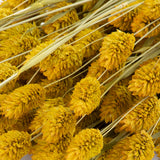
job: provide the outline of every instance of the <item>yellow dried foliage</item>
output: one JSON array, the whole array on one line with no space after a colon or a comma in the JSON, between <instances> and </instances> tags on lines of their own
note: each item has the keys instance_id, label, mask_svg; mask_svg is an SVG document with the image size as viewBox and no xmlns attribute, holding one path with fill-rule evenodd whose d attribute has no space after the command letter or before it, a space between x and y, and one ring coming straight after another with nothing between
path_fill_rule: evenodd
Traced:
<instances>
[{"instance_id":1,"label":"yellow dried foliage","mask_svg":"<svg viewBox=\"0 0 160 160\"><path fill-rule=\"evenodd\" d=\"M98 1L99 0L93 0L90 2L88 2L83 5L83 12L87 12L91 10L95 5Z\"/></svg>"},{"instance_id":2,"label":"yellow dried foliage","mask_svg":"<svg viewBox=\"0 0 160 160\"><path fill-rule=\"evenodd\" d=\"M43 140L44 140L48 143L56 143L64 136L70 133L70 134L74 135L73 134L75 130L75 122L76 124L75 118L72 111L68 108L66 108L61 105L57 106L59 107L54 107L49 109L49 110L44 116L42 131L41 131L43 134Z\"/></svg>"},{"instance_id":3,"label":"yellow dried foliage","mask_svg":"<svg viewBox=\"0 0 160 160\"><path fill-rule=\"evenodd\" d=\"M73 135L69 134L64 136L56 143L51 143L49 144L42 140L38 140L38 143L34 146L33 147L31 153L33 154L32 156L32 160L61 160L64 158L65 152L67 148L71 141L72 137L72 136Z\"/></svg>"},{"instance_id":4,"label":"yellow dried foliage","mask_svg":"<svg viewBox=\"0 0 160 160\"><path fill-rule=\"evenodd\" d=\"M102 148L103 148L103 138L99 130L95 129L87 129L80 131L72 140L66 152L66 160L89 160L100 153Z\"/></svg>"},{"instance_id":5,"label":"yellow dried foliage","mask_svg":"<svg viewBox=\"0 0 160 160\"><path fill-rule=\"evenodd\" d=\"M131 25L135 16L138 15L138 11L140 10L141 6L137 7L131 11L121 17L117 19L116 18L120 16L126 12L127 11L123 12L122 12L113 16L112 16L107 20L111 22L110 25L111 23L114 27L118 28L123 31L131 31ZM124 8L123 9L127 8L140 2L144 0L138 0L136 1L131 3ZM119 10L113 13L114 14L119 11L121 10ZM117 20L114 20L115 19Z\"/></svg>"},{"instance_id":6,"label":"yellow dried foliage","mask_svg":"<svg viewBox=\"0 0 160 160\"><path fill-rule=\"evenodd\" d=\"M40 43L40 40L39 40L35 37L28 35L24 35L24 36L20 34L19 35L13 36L12 35L9 39L5 39L1 41L0 52L0 60L3 60L17 55L26 51L30 50L34 47ZM20 64L25 60L25 56L23 55L9 61L11 64L16 66Z\"/></svg>"},{"instance_id":7,"label":"yellow dried foliage","mask_svg":"<svg viewBox=\"0 0 160 160\"><path fill-rule=\"evenodd\" d=\"M158 58L154 58L156 59L152 59L145 62L137 69L132 77L132 79L129 83L128 89L131 91L133 95L138 95L139 97L152 96L157 95L155 94L160 93L160 63Z\"/></svg>"},{"instance_id":8,"label":"yellow dried foliage","mask_svg":"<svg viewBox=\"0 0 160 160\"><path fill-rule=\"evenodd\" d=\"M157 145L155 148L155 152L156 152L158 157L160 157L160 145Z\"/></svg>"},{"instance_id":9,"label":"yellow dried foliage","mask_svg":"<svg viewBox=\"0 0 160 160\"><path fill-rule=\"evenodd\" d=\"M35 23L31 24L33 23L26 23L19 25L8 29L0 32L0 39L2 39L2 40L10 38L11 36L15 36L15 37L20 34L21 36L22 34L22 37L27 35L39 38L40 36L40 30L38 29L36 24Z\"/></svg>"},{"instance_id":10,"label":"yellow dried foliage","mask_svg":"<svg viewBox=\"0 0 160 160\"><path fill-rule=\"evenodd\" d=\"M157 19L158 17L159 19L160 9L160 1L158 0L145 0L143 5L142 5L141 9L138 13L138 14L134 19L132 25L131 23L132 29L133 30L131 31L136 32L152 22L153 21ZM154 23L148 27L144 29L144 30L137 34L136 35L137 37L141 37L148 32L153 28L160 23L158 20L156 23ZM160 30L160 27L157 28L148 35L145 37L151 37L159 34Z\"/></svg>"},{"instance_id":11,"label":"yellow dried foliage","mask_svg":"<svg viewBox=\"0 0 160 160\"><path fill-rule=\"evenodd\" d=\"M113 147L109 152L105 160L152 160L152 159L154 156L154 144L152 140L152 138L147 132L143 131L139 132L141 133L137 133L120 141L115 145Z\"/></svg>"},{"instance_id":12,"label":"yellow dried foliage","mask_svg":"<svg viewBox=\"0 0 160 160\"><path fill-rule=\"evenodd\" d=\"M59 97L57 98L51 99L47 99L42 107L38 109L32 122L31 123L29 128L33 131L34 131L41 127L43 123L44 117L47 112L49 112L50 108L57 107L60 105L64 106L62 105L64 105L63 98Z\"/></svg>"},{"instance_id":13,"label":"yellow dried foliage","mask_svg":"<svg viewBox=\"0 0 160 160\"><path fill-rule=\"evenodd\" d=\"M120 132L120 131L124 130L131 133L136 132L143 130L148 130L155 124L159 117L160 113L160 102L156 96L152 97L150 97L140 104L132 111L122 120L121 120L116 129L116 131ZM136 105L138 103L137 101Z\"/></svg>"},{"instance_id":14,"label":"yellow dried foliage","mask_svg":"<svg viewBox=\"0 0 160 160\"><path fill-rule=\"evenodd\" d=\"M90 58L94 56L98 53L97 51L99 50L101 46L102 40L98 40L99 39L103 37L101 36L103 36L101 32L93 29L88 28L84 30L83 30L76 35L74 39L76 40L76 43L73 43L77 46L77 50L78 48L80 53L81 52L85 58ZM97 39L98 41L96 41ZM94 42L95 41L97 42Z\"/></svg>"},{"instance_id":15,"label":"yellow dried foliage","mask_svg":"<svg viewBox=\"0 0 160 160\"><path fill-rule=\"evenodd\" d=\"M5 63L1 63L0 66L0 83L1 83L8 78L18 71L18 70L14 65L13 67L10 63L6 62ZM0 93L7 93L11 91L15 86L16 80L12 80L14 81L9 82L9 84L4 86L4 87L0 89Z\"/></svg>"},{"instance_id":16,"label":"yellow dried foliage","mask_svg":"<svg viewBox=\"0 0 160 160\"><path fill-rule=\"evenodd\" d=\"M105 67L107 70L120 69L124 64L130 55L131 55L134 48L134 46L135 38L133 34L125 33L119 30L115 31L117 32L113 32L105 37L103 41L102 46L100 50L100 55L101 53L99 60L100 66Z\"/></svg>"},{"instance_id":17,"label":"yellow dried foliage","mask_svg":"<svg viewBox=\"0 0 160 160\"><path fill-rule=\"evenodd\" d=\"M16 119L20 118L31 111L33 109L35 109L42 105L45 99L45 91L40 85L36 84L31 84L27 85L20 87L16 89L12 92L6 96L5 100L3 101L1 105L1 109L0 109L4 115L10 119L14 118Z\"/></svg>"},{"instance_id":18,"label":"yellow dried foliage","mask_svg":"<svg viewBox=\"0 0 160 160\"><path fill-rule=\"evenodd\" d=\"M13 13L11 9L9 8L1 8L0 11L0 19L1 19L8 16ZM0 38L1 40L1 36Z\"/></svg>"},{"instance_id":19,"label":"yellow dried foliage","mask_svg":"<svg viewBox=\"0 0 160 160\"><path fill-rule=\"evenodd\" d=\"M26 59L24 63L25 64L32 58L40 52L47 47L52 43L54 42L51 40L49 41L43 42L38 45L34 48L32 50L29 54L25 56ZM34 66L32 67L34 68L38 68L39 66L39 64L38 64Z\"/></svg>"},{"instance_id":20,"label":"yellow dried foliage","mask_svg":"<svg viewBox=\"0 0 160 160\"><path fill-rule=\"evenodd\" d=\"M91 63L91 65L88 69L88 71L87 76L94 77L98 79L101 75L102 74L103 74L105 70L106 72L105 73L99 80L100 83L103 82L115 73L116 73L117 70L115 69L111 71L106 71L106 69L104 67L100 66L98 59L97 61ZM107 82L109 82L114 79L112 78Z\"/></svg>"},{"instance_id":21,"label":"yellow dried foliage","mask_svg":"<svg viewBox=\"0 0 160 160\"><path fill-rule=\"evenodd\" d=\"M66 79L57 83L54 84L45 89L46 93L46 97L49 98L54 98L63 96L68 90L69 89L73 86L73 82L72 78L67 78L69 79ZM50 81L46 79L42 79L42 81L40 83L41 86L44 86L54 81Z\"/></svg>"},{"instance_id":22,"label":"yellow dried foliage","mask_svg":"<svg viewBox=\"0 0 160 160\"><path fill-rule=\"evenodd\" d=\"M101 92L100 89L100 84L98 80L96 78L92 77L87 77L83 79L75 85L70 104L70 109L74 111L76 117L82 116L86 114L87 115L88 115L98 107L100 103Z\"/></svg>"},{"instance_id":23,"label":"yellow dried foliage","mask_svg":"<svg viewBox=\"0 0 160 160\"><path fill-rule=\"evenodd\" d=\"M53 32L59 29L65 28L66 27L70 25L71 25L79 20L78 15L75 9L72 9L72 10L65 14L65 15L58 19L54 22L50 24L46 25L42 27L45 33L48 34ZM53 10L60 8L71 4L72 3L68 3L64 1L63 2L57 3L57 4L52 10L55 9ZM45 20L45 22L46 22L52 18L53 16L57 16L56 15L65 11L66 11L68 10L64 10L51 14L49 14ZM50 12L51 10L51 9L49 10Z\"/></svg>"},{"instance_id":24,"label":"yellow dried foliage","mask_svg":"<svg viewBox=\"0 0 160 160\"><path fill-rule=\"evenodd\" d=\"M111 122L113 122L115 120L125 112L132 106L133 102L133 98L131 94L127 88L126 86L116 85L116 86L112 88L106 96L105 96L101 105L101 109L100 110L101 112L100 117L101 115L101 120L105 120L106 123Z\"/></svg>"},{"instance_id":25,"label":"yellow dried foliage","mask_svg":"<svg viewBox=\"0 0 160 160\"><path fill-rule=\"evenodd\" d=\"M100 115L99 117L100 112L99 109L97 109L90 114L86 116L80 121L76 127L76 129L75 134L76 134L81 131L81 130L86 128L96 122L100 120Z\"/></svg>"},{"instance_id":26,"label":"yellow dried foliage","mask_svg":"<svg viewBox=\"0 0 160 160\"><path fill-rule=\"evenodd\" d=\"M7 2L9 2L10 7L14 8L15 7L24 2L24 0L7 0ZM28 1L24 3L24 4L17 8L20 9L24 9L36 1L38 0L28 0Z\"/></svg>"},{"instance_id":27,"label":"yellow dried foliage","mask_svg":"<svg viewBox=\"0 0 160 160\"><path fill-rule=\"evenodd\" d=\"M14 130L7 132L0 136L0 155L1 159L6 160L19 160L28 153L31 146L30 137L30 135L26 132L21 132Z\"/></svg>"},{"instance_id":28,"label":"yellow dried foliage","mask_svg":"<svg viewBox=\"0 0 160 160\"><path fill-rule=\"evenodd\" d=\"M42 61L41 61L40 65L41 71L49 80L57 80L66 76L73 72L81 66L82 64L83 57L79 54L74 46L68 45L61 45L57 50Z\"/></svg>"}]
</instances>

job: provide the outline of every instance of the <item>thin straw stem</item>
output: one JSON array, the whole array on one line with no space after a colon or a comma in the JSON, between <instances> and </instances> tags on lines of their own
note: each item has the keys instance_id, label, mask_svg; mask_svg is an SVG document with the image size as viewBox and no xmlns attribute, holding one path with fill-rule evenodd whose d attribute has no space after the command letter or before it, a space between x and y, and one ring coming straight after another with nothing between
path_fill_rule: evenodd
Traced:
<instances>
[{"instance_id":1,"label":"thin straw stem","mask_svg":"<svg viewBox=\"0 0 160 160\"><path fill-rule=\"evenodd\" d=\"M135 106L132 107L132 108L121 117L120 120L117 121L107 132L106 129L102 130L102 133L104 133L103 136L106 136L114 127L116 127L117 124L130 113L131 111L133 111L137 106L140 105L141 103L144 102L147 98L149 98L149 96L146 97L142 99L139 103L137 103ZM104 132L105 132L105 133Z\"/></svg>"}]
</instances>

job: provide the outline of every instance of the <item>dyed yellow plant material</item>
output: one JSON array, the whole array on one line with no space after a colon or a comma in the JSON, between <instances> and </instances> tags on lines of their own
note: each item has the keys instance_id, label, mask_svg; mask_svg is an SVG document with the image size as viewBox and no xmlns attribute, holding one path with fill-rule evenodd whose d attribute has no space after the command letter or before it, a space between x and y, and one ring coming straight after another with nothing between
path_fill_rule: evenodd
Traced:
<instances>
[{"instance_id":1,"label":"dyed yellow plant material","mask_svg":"<svg viewBox=\"0 0 160 160\"><path fill-rule=\"evenodd\" d=\"M26 51L30 50L34 47L40 43L40 39L39 41L37 37L35 37L28 35L24 35L24 36L20 34L19 35L13 36L12 35L9 39L5 39L1 41L0 59L1 60L3 60L17 55ZM20 56L9 61L11 64L16 66L20 64L25 60L25 56L23 55L24 56Z\"/></svg>"},{"instance_id":2,"label":"dyed yellow plant material","mask_svg":"<svg viewBox=\"0 0 160 160\"><path fill-rule=\"evenodd\" d=\"M16 89L12 92L6 96L5 100L2 102L1 106L1 110L4 115L10 119L14 118L17 119L23 116L28 113L33 109L40 107L43 103L45 99L45 91L40 85L36 84L30 84L28 85L27 85L20 87Z\"/></svg>"},{"instance_id":3,"label":"dyed yellow plant material","mask_svg":"<svg viewBox=\"0 0 160 160\"><path fill-rule=\"evenodd\" d=\"M160 12L160 1L158 0L145 0L143 5L141 7L141 11L140 9L137 15L134 19L132 25L131 23L133 33L138 31L158 18L159 18ZM154 23L148 27L144 29L144 30L137 34L136 35L137 37L141 37L148 32L153 28L160 23L158 20L156 23ZM158 27L148 35L145 37L150 37L158 35L160 31L160 27Z\"/></svg>"},{"instance_id":4,"label":"dyed yellow plant material","mask_svg":"<svg viewBox=\"0 0 160 160\"><path fill-rule=\"evenodd\" d=\"M81 50L80 51L83 55L84 58L90 58L94 56L98 53L97 51L99 50L101 46L102 40L97 40L103 37L101 36L103 36L101 32L93 29L88 28L78 33L75 37L75 39L76 43L74 43L77 47L80 46L82 47L77 48Z\"/></svg>"},{"instance_id":5,"label":"dyed yellow plant material","mask_svg":"<svg viewBox=\"0 0 160 160\"><path fill-rule=\"evenodd\" d=\"M141 133L137 133L120 141L115 145L113 147L109 152L105 159L106 160L152 160L152 159L154 156L154 144L152 140L152 138L147 132L143 131L139 132Z\"/></svg>"},{"instance_id":6,"label":"dyed yellow plant material","mask_svg":"<svg viewBox=\"0 0 160 160\"><path fill-rule=\"evenodd\" d=\"M34 131L42 126L45 114L48 112L49 112L50 108L57 107L60 105L64 106L63 98L59 97L57 98L51 99L47 99L42 107L37 110L34 118L32 122L31 123L29 128L33 131Z\"/></svg>"},{"instance_id":7,"label":"dyed yellow plant material","mask_svg":"<svg viewBox=\"0 0 160 160\"><path fill-rule=\"evenodd\" d=\"M152 97L150 97L140 104L132 111L121 121L117 127L116 131L120 131L119 132L123 130L133 133L133 132L137 132L143 130L148 130L155 124L159 117L160 113L160 102L156 96ZM138 101L137 102L138 104Z\"/></svg>"},{"instance_id":8,"label":"dyed yellow plant material","mask_svg":"<svg viewBox=\"0 0 160 160\"><path fill-rule=\"evenodd\" d=\"M6 62L5 63L1 63L0 66L0 83L1 83L8 78L18 71L17 67L11 65L10 63ZM7 93L11 91L15 86L16 80L12 80L14 81L9 82L9 84L4 86L4 87L0 89L0 93Z\"/></svg>"},{"instance_id":9,"label":"dyed yellow plant material","mask_svg":"<svg viewBox=\"0 0 160 160\"><path fill-rule=\"evenodd\" d=\"M147 60L149 61L145 62L137 69L132 77L132 79L129 83L128 89L131 91L133 95L138 95L140 97L153 96L160 92L160 63L158 58L154 58L156 59Z\"/></svg>"},{"instance_id":10,"label":"dyed yellow plant material","mask_svg":"<svg viewBox=\"0 0 160 160\"><path fill-rule=\"evenodd\" d=\"M100 50L100 54L99 62L100 66L105 67L107 70L120 69L122 65L123 66L130 55L131 55L134 48L134 46L135 38L133 34L125 33L119 30L115 31L117 32L113 32L105 37L103 41L102 46Z\"/></svg>"},{"instance_id":11,"label":"dyed yellow plant material","mask_svg":"<svg viewBox=\"0 0 160 160\"><path fill-rule=\"evenodd\" d=\"M73 92L72 97L70 104L70 109L73 110L76 116L77 117L82 116L86 114L88 115L98 107L100 103L100 95L101 97L100 85L99 81L96 78L92 77L86 77L76 84L74 88L75 88Z\"/></svg>"},{"instance_id":12,"label":"dyed yellow plant material","mask_svg":"<svg viewBox=\"0 0 160 160\"><path fill-rule=\"evenodd\" d=\"M140 6L136 8L126 14L123 13L125 13L126 11L120 13L110 17L108 20L109 21L111 21L110 25L111 23L114 27L118 28L123 31L131 31L131 25L135 16L138 15L138 11L140 10L141 6ZM138 0L136 1L131 3L124 8L123 9L127 8L140 2L144 0ZM117 12L121 10L119 10L113 13L114 15ZM120 16L122 17L118 18L116 17L119 17ZM123 14L125 15L122 16L121 15ZM117 20L114 20L115 19Z\"/></svg>"},{"instance_id":13,"label":"dyed yellow plant material","mask_svg":"<svg viewBox=\"0 0 160 160\"><path fill-rule=\"evenodd\" d=\"M15 36L15 37L20 34L20 35L24 36L27 35L39 38L40 36L40 31L35 23L31 24L33 23L25 23L20 25L19 25L8 29L0 32L0 39L2 39L2 40L10 38L11 36Z\"/></svg>"},{"instance_id":14,"label":"dyed yellow plant material","mask_svg":"<svg viewBox=\"0 0 160 160\"><path fill-rule=\"evenodd\" d=\"M78 21L79 20L78 15L75 9L72 9L63 16L60 18L59 18L54 22L50 24L46 25L41 28L43 28L45 33L48 34L60 29L64 28ZM71 4L72 3L68 3L64 1L63 2L57 3L57 4L52 10L55 9L53 10L60 8ZM63 10L52 14L49 14L45 20L45 22L46 22L52 18L53 17L62 12L66 11L67 10ZM51 9L49 10L50 12L51 10Z\"/></svg>"},{"instance_id":15,"label":"dyed yellow plant material","mask_svg":"<svg viewBox=\"0 0 160 160\"><path fill-rule=\"evenodd\" d=\"M105 120L106 123L111 122L112 122L120 116L125 112L132 106L133 102L133 98L131 94L127 88L128 87L122 86L116 85L116 86L112 88L106 96L105 96L101 105L101 109L100 110L101 112L100 117L101 115L101 120Z\"/></svg>"},{"instance_id":16,"label":"dyed yellow plant material","mask_svg":"<svg viewBox=\"0 0 160 160\"><path fill-rule=\"evenodd\" d=\"M20 4L24 2L24 0L7 0L7 2L9 2L10 7L14 8ZM19 7L17 8L20 9L24 9L36 1L38 0L29 0L27 1L22 5Z\"/></svg>"},{"instance_id":17,"label":"dyed yellow plant material","mask_svg":"<svg viewBox=\"0 0 160 160\"><path fill-rule=\"evenodd\" d=\"M0 19L1 19L8 16L13 13L11 9L9 8L1 8L0 11Z\"/></svg>"},{"instance_id":18,"label":"dyed yellow plant material","mask_svg":"<svg viewBox=\"0 0 160 160\"><path fill-rule=\"evenodd\" d=\"M75 125L76 123L75 118L72 111L68 108L66 108L61 105L60 105L57 107L50 108L48 112L46 114L45 112L43 123L42 131L41 131L43 134L43 140L44 140L48 143L56 143L64 136L70 133L70 134L74 135L73 134L75 130Z\"/></svg>"},{"instance_id":19,"label":"dyed yellow plant material","mask_svg":"<svg viewBox=\"0 0 160 160\"><path fill-rule=\"evenodd\" d=\"M14 130L7 132L0 136L0 155L1 159L6 160L19 160L28 153L31 146L30 135L26 132L21 132Z\"/></svg>"},{"instance_id":20,"label":"dyed yellow plant material","mask_svg":"<svg viewBox=\"0 0 160 160\"><path fill-rule=\"evenodd\" d=\"M64 136L56 143L51 143L49 144L44 141L40 139L39 141L38 139L37 145L33 146L31 153L33 154L32 156L32 160L63 160L65 153L66 150L70 143L73 136L70 134L68 134Z\"/></svg>"},{"instance_id":21,"label":"dyed yellow plant material","mask_svg":"<svg viewBox=\"0 0 160 160\"><path fill-rule=\"evenodd\" d=\"M72 140L66 152L66 160L89 160L100 153L102 148L103 148L103 138L99 130L95 129L87 129L80 131Z\"/></svg>"}]
</instances>

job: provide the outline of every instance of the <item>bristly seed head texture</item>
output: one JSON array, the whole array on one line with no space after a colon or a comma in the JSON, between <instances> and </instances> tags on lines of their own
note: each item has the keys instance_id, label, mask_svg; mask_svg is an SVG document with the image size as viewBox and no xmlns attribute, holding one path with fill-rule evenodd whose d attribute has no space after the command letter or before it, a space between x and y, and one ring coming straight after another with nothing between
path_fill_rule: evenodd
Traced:
<instances>
[{"instance_id":1,"label":"bristly seed head texture","mask_svg":"<svg viewBox=\"0 0 160 160\"><path fill-rule=\"evenodd\" d=\"M4 115L10 119L14 118L17 119L21 117L26 114L33 109L35 109L41 106L43 103L45 99L45 90L38 84L31 84L27 85L20 87L16 89L12 92L6 96L6 97L2 103L0 110L1 110L3 115Z\"/></svg>"},{"instance_id":2,"label":"bristly seed head texture","mask_svg":"<svg viewBox=\"0 0 160 160\"><path fill-rule=\"evenodd\" d=\"M74 111L76 117L82 116L86 114L88 115L98 107L100 103L101 92L100 88L100 84L98 80L96 78L92 77L86 77L76 84L71 99L72 97L70 104L70 109Z\"/></svg>"},{"instance_id":3,"label":"bristly seed head texture","mask_svg":"<svg viewBox=\"0 0 160 160\"><path fill-rule=\"evenodd\" d=\"M135 39L134 35L129 33L125 33L119 30L115 31L117 32L113 32L105 37L103 41L102 46L100 49L100 56L99 60L100 66L104 67L108 70L119 69L124 65L128 57L131 55L134 48L134 45Z\"/></svg>"},{"instance_id":4,"label":"bristly seed head texture","mask_svg":"<svg viewBox=\"0 0 160 160\"><path fill-rule=\"evenodd\" d=\"M103 148L103 137L100 132L99 130L95 129L85 129L81 131L80 131L72 140L66 152L66 160L89 160L100 153L102 148Z\"/></svg>"}]
</instances>

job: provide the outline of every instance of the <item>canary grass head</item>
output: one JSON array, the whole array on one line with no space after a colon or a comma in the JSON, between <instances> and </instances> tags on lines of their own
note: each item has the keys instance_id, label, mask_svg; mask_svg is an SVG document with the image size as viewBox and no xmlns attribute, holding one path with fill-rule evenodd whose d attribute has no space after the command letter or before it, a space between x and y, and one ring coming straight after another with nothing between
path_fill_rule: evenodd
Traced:
<instances>
[{"instance_id":1,"label":"canary grass head","mask_svg":"<svg viewBox=\"0 0 160 160\"><path fill-rule=\"evenodd\" d=\"M102 41L97 39L103 38L101 37L103 36L101 32L90 28L86 28L88 29L83 30L80 32L75 36L75 41L77 41L73 44L75 45L79 48L81 48L81 51L79 52L82 52L84 58L90 58L94 56L99 52L96 52L100 49ZM96 41L97 40L99 41ZM94 42L95 41L97 42Z\"/></svg>"},{"instance_id":2,"label":"canary grass head","mask_svg":"<svg viewBox=\"0 0 160 160\"><path fill-rule=\"evenodd\" d=\"M4 115L10 119L14 118L16 119L20 118L31 111L33 109L35 109L41 106L43 103L45 99L45 91L40 85L36 84L30 84L18 88L13 91L7 95L3 102L1 106L1 110Z\"/></svg>"},{"instance_id":3,"label":"canary grass head","mask_svg":"<svg viewBox=\"0 0 160 160\"><path fill-rule=\"evenodd\" d=\"M138 95L139 97L152 96L157 95L155 94L160 93L160 63L158 59L159 58L154 58L156 59L147 60L149 61L145 62L137 69L132 77L132 79L129 83L128 89L131 91L133 95Z\"/></svg>"},{"instance_id":4,"label":"canary grass head","mask_svg":"<svg viewBox=\"0 0 160 160\"><path fill-rule=\"evenodd\" d=\"M49 110L44 116L42 131L43 135L43 139L48 143L55 143L59 141L59 139L60 139L67 134L69 134L69 133L73 135L73 134L75 130L75 122L76 124L75 118L72 112L69 108L64 107L61 105L57 106L59 107L54 107L49 109Z\"/></svg>"},{"instance_id":5,"label":"canary grass head","mask_svg":"<svg viewBox=\"0 0 160 160\"><path fill-rule=\"evenodd\" d=\"M100 55L99 62L100 66L104 67L108 70L119 69L124 65L128 57L131 55L134 48L134 45L135 39L134 35L129 33L125 33L119 30L115 31L117 32L113 32L105 37L103 41L102 46L100 49Z\"/></svg>"},{"instance_id":6,"label":"canary grass head","mask_svg":"<svg viewBox=\"0 0 160 160\"><path fill-rule=\"evenodd\" d=\"M159 18L160 10L160 4L159 0L145 0L143 5L142 5L140 10L139 11L137 15L134 19L132 25L131 23L132 29L132 31L135 32L139 31L141 29L147 25L151 23L158 18ZM158 21L152 24L148 27L143 30L137 34L136 35L137 37L141 37L147 33L153 28L159 24L160 22ZM157 28L149 34L145 36L147 37L150 37L158 35L160 30L160 27Z\"/></svg>"},{"instance_id":7,"label":"canary grass head","mask_svg":"<svg viewBox=\"0 0 160 160\"><path fill-rule=\"evenodd\" d=\"M134 159L141 160L152 160L152 159L154 156L154 144L152 140L152 137L146 132L142 130L140 133L137 133L133 135L130 137L125 138L121 140L115 145L113 147L109 152L106 157L106 159L111 160L121 160L119 159L128 160L132 160L130 159L136 160Z\"/></svg>"},{"instance_id":8,"label":"canary grass head","mask_svg":"<svg viewBox=\"0 0 160 160\"><path fill-rule=\"evenodd\" d=\"M71 98L70 105L70 109L74 111L76 117L82 116L86 114L87 115L91 113L93 111L99 106L100 102L101 92L100 88L100 84L98 80L96 78L92 77L87 77L83 79L75 85L73 93Z\"/></svg>"},{"instance_id":9,"label":"canary grass head","mask_svg":"<svg viewBox=\"0 0 160 160\"><path fill-rule=\"evenodd\" d=\"M45 140L39 139L38 138L37 143L36 145L32 147L31 152L33 154L32 156L32 160L51 160L55 159L56 160L60 160L64 159L65 152L70 143L73 136L70 134L68 134L64 136L56 143L49 143L49 144L44 141Z\"/></svg>"},{"instance_id":10,"label":"canary grass head","mask_svg":"<svg viewBox=\"0 0 160 160\"><path fill-rule=\"evenodd\" d=\"M96 61L91 63L91 65L88 69L88 71L87 76L94 77L98 79L100 76L99 82L101 82L101 83L105 81L107 79L117 71L117 69L115 69L111 71L106 71L106 68L101 66L100 65L99 61L97 59ZM112 78L107 82L109 82L114 79ZM102 74L104 75L102 77L101 76ZM106 72L104 73L106 74L104 74L103 73Z\"/></svg>"},{"instance_id":11,"label":"canary grass head","mask_svg":"<svg viewBox=\"0 0 160 160\"><path fill-rule=\"evenodd\" d=\"M101 105L101 109L100 110L101 112L100 117L101 115L101 120L105 120L106 123L111 122L113 122L115 120L125 112L132 106L133 102L133 98L131 94L127 88L127 87L122 85L118 85L114 87L113 87L106 96L105 96Z\"/></svg>"},{"instance_id":12,"label":"canary grass head","mask_svg":"<svg viewBox=\"0 0 160 160\"><path fill-rule=\"evenodd\" d=\"M57 98L44 100L46 101L44 102L43 106L40 106L42 107L37 109L37 110L34 118L30 124L29 128L33 131L37 130L39 128L43 125L43 121L46 113L49 112L50 109L54 107L56 107L60 105L64 106L63 98L59 97Z\"/></svg>"},{"instance_id":13,"label":"canary grass head","mask_svg":"<svg viewBox=\"0 0 160 160\"><path fill-rule=\"evenodd\" d=\"M78 14L77 13L75 9L70 9L72 10L69 10L66 14L59 18L55 21L54 22L49 24L42 27L45 33L48 34L60 29L62 29L68 26L73 24L79 20ZM54 19L52 18L60 13L67 11L68 10L63 10L52 14L49 14L45 20L45 22L47 22L51 20L52 19ZM71 4L72 3L68 3L64 1L63 2L57 3L55 7L52 9L57 9ZM50 10L51 12L51 9Z\"/></svg>"},{"instance_id":14,"label":"canary grass head","mask_svg":"<svg viewBox=\"0 0 160 160\"><path fill-rule=\"evenodd\" d=\"M125 117L124 119L120 121L119 125L117 127L116 131L120 132L120 131L124 130L132 133L135 132L137 132L143 130L148 130L155 124L159 117L160 113L160 102L156 96L152 97L150 97L140 104L132 111L126 116Z\"/></svg>"},{"instance_id":15,"label":"canary grass head","mask_svg":"<svg viewBox=\"0 0 160 160\"><path fill-rule=\"evenodd\" d=\"M0 54L0 60L3 60L17 55L26 51L30 50L40 43L40 40L36 37L35 37L28 35L24 35L24 36L20 34L19 34L15 36L11 36L9 39L5 39L1 41L1 45L0 49L1 47ZM11 64L16 66L20 64L25 60L25 56L23 55L21 56L20 56L9 61Z\"/></svg>"},{"instance_id":16,"label":"canary grass head","mask_svg":"<svg viewBox=\"0 0 160 160\"><path fill-rule=\"evenodd\" d=\"M66 160L89 160L100 153L102 148L103 148L103 138L99 130L95 129L85 129L81 131L72 139L72 140L66 152Z\"/></svg>"},{"instance_id":17,"label":"canary grass head","mask_svg":"<svg viewBox=\"0 0 160 160\"><path fill-rule=\"evenodd\" d=\"M19 160L29 152L31 146L30 135L26 132L20 132L16 130L11 130L13 131L8 131L8 132L1 135L0 138L0 153L1 159L6 160Z\"/></svg>"},{"instance_id":18,"label":"canary grass head","mask_svg":"<svg viewBox=\"0 0 160 160\"><path fill-rule=\"evenodd\" d=\"M11 65L10 63L6 62L5 63L1 63L0 66L0 83L1 83L8 78L18 71L17 67ZM16 80L11 81L8 85L4 86L1 90L0 88L0 93L6 93L11 91L15 86Z\"/></svg>"},{"instance_id":19,"label":"canary grass head","mask_svg":"<svg viewBox=\"0 0 160 160\"><path fill-rule=\"evenodd\" d=\"M111 21L110 25L111 23L114 27L118 28L123 31L131 31L131 25L135 16L138 15L138 11L140 10L141 6L140 6L138 7L137 7L126 14L122 16L121 15L125 13L127 11L123 12L122 12L118 14L112 16L107 20L110 21ZM136 1L131 3L124 8L123 9L127 8L140 2L141 1L143 0L138 0ZM120 15L121 17L117 19L115 18L119 17ZM115 14L114 12L113 14ZM115 19L117 20L114 20Z\"/></svg>"}]
</instances>

